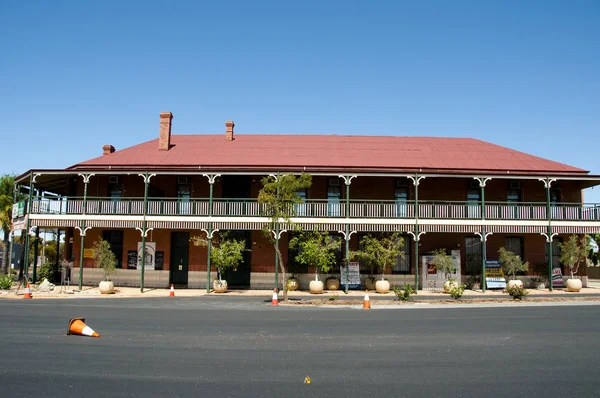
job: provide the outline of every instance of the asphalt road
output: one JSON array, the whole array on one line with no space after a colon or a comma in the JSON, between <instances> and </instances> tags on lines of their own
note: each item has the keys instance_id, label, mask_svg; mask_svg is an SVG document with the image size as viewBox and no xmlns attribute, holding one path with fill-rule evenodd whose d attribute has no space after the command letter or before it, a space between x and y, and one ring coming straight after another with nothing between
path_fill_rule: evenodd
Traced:
<instances>
[{"instance_id":1,"label":"asphalt road","mask_svg":"<svg viewBox=\"0 0 600 398\"><path fill-rule=\"evenodd\" d=\"M335 396L450 397L585 397L600 396L600 305L584 305L548 307L366 310L339 308L272 307L256 298L204 298L193 298L50 300L0 300L0 397L101 397L161 396L174 397L228 396L243 397ZM101 335L98 339L65 335L68 319L85 316L87 324ZM305 384L305 376L311 377L311 384Z\"/></svg>"}]
</instances>

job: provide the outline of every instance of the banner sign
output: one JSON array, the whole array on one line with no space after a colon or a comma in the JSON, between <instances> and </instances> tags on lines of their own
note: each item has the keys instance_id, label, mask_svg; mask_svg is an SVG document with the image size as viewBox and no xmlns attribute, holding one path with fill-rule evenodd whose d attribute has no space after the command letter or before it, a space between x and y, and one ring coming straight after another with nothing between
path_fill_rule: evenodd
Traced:
<instances>
[{"instance_id":1,"label":"banner sign","mask_svg":"<svg viewBox=\"0 0 600 398\"><path fill-rule=\"evenodd\" d=\"M461 282L461 262L460 251L453 249L451 257L455 265L455 267L451 273L445 275L437 270L433 262L434 256L429 255L421 257L421 263L422 285L424 290L443 290L443 285L447 280L451 279Z\"/></svg>"},{"instance_id":2,"label":"banner sign","mask_svg":"<svg viewBox=\"0 0 600 398\"><path fill-rule=\"evenodd\" d=\"M486 285L488 289L506 289L506 282L504 274L499 261L495 260L486 260L485 268L486 276Z\"/></svg>"},{"instance_id":3,"label":"banner sign","mask_svg":"<svg viewBox=\"0 0 600 398\"><path fill-rule=\"evenodd\" d=\"M145 253L144 270L155 270L155 266L156 242L146 242L145 249ZM141 271L142 263L141 265L142 259L142 243L138 241L137 254L137 269Z\"/></svg>"},{"instance_id":4,"label":"banner sign","mask_svg":"<svg viewBox=\"0 0 600 398\"><path fill-rule=\"evenodd\" d=\"M552 287L558 287L562 288L566 287L564 282L561 268L554 268L552 271Z\"/></svg>"},{"instance_id":5,"label":"banner sign","mask_svg":"<svg viewBox=\"0 0 600 398\"><path fill-rule=\"evenodd\" d=\"M348 289L360 289L361 285L360 278L359 262L350 262L348 266ZM346 267L342 265L340 268L340 286L345 289L346 283Z\"/></svg>"},{"instance_id":6,"label":"banner sign","mask_svg":"<svg viewBox=\"0 0 600 398\"><path fill-rule=\"evenodd\" d=\"M13 231L22 230L26 229L26 227L28 216L24 216L26 217L16 218L18 219L13 219L12 228Z\"/></svg>"},{"instance_id":7,"label":"banner sign","mask_svg":"<svg viewBox=\"0 0 600 398\"><path fill-rule=\"evenodd\" d=\"M19 202L14 204L12 210L12 219L23 217L25 214L26 201L21 201Z\"/></svg>"}]
</instances>

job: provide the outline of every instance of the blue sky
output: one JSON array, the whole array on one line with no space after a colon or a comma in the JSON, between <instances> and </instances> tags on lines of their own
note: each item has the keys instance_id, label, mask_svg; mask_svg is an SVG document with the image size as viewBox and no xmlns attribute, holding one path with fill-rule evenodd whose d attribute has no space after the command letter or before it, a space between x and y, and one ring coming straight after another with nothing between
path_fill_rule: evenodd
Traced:
<instances>
[{"instance_id":1,"label":"blue sky","mask_svg":"<svg viewBox=\"0 0 600 398\"><path fill-rule=\"evenodd\" d=\"M105 1L101 2L57 1L4 2L0 27L0 98L2 142L0 173L21 173L31 168L61 168L100 155L102 144L111 144L119 149L158 137L158 112L174 112L174 134L224 133L224 120L234 119L237 133L290 133L451 136L476 138L600 173L597 151L600 128L600 1L587 1L307 1L256 1ZM600 202L600 187L586 193L586 202Z\"/></svg>"}]
</instances>

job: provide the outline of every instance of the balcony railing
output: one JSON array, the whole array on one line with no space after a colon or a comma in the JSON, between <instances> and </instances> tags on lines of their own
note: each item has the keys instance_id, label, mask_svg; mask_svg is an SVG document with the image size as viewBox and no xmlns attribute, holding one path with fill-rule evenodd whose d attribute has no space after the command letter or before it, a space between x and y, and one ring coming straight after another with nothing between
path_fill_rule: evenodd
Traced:
<instances>
[{"instance_id":1,"label":"balcony railing","mask_svg":"<svg viewBox=\"0 0 600 398\"><path fill-rule=\"evenodd\" d=\"M419 201L418 208L418 217L422 219L451 219L476 220L484 218L490 220L547 220L547 203L527 203L485 202L485 217L482 217L481 205L473 202ZM103 215L143 215L144 201L139 198L87 198L84 211L84 200L80 197L57 200L44 198L33 200L31 214L52 214L75 215L80 214ZM391 201L349 200L349 218L357 218L414 219L416 214L414 201ZM146 215L183 216L209 216L209 200L205 198L184 200L173 198L148 198ZM254 199L218 199L213 199L213 216L242 217L257 217L264 216L264 207ZM600 204L551 203L550 212L551 220L588 221L600 221ZM324 200L309 200L293 206L295 217L330 218L346 218L346 205L344 201L335 202Z\"/></svg>"}]
</instances>

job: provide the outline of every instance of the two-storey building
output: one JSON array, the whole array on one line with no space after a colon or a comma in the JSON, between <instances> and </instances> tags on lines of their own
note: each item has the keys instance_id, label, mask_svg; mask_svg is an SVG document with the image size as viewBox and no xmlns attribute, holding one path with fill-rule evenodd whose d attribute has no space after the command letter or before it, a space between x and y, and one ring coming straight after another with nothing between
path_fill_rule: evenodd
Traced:
<instances>
[{"instance_id":1,"label":"two-storey building","mask_svg":"<svg viewBox=\"0 0 600 398\"><path fill-rule=\"evenodd\" d=\"M587 171L475 139L420 137L317 135L262 135L234 134L234 122L228 121L223 135L171 135L172 113L160 113L159 138L120 150L105 144L102 156L59 170L31 170L17 178L17 183L31 188L27 216L16 221L20 229L57 228L66 233L67 258L74 259L74 280L95 284L101 278L93 266L89 249L99 236L110 242L120 269L114 283L124 285L207 287L207 248L192 245L189 236L228 229L248 243L243 266L226 276L230 287L250 288L273 287L277 272L274 249L262 232L266 220L257 201L263 176L305 172L313 175L313 186L301 193L305 203L297 207L293 221L306 230L320 229L340 238L340 263L348 250L357 249L363 234L397 230L404 234L405 257L397 262L388 278L393 282L420 281L421 256L439 247L460 254L462 275L480 277L486 259L497 259L498 248L506 247L530 262L536 271L547 275L553 267L560 267L557 244L569 234L600 233L600 206L584 204L582 190L600 183L600 178ZM284 257L288 258L289 233L279 231ZM141 266L141 252L148 259L144 270ZM300 279L306 285L309 276Z\"/></svg>"}]
</instances>

